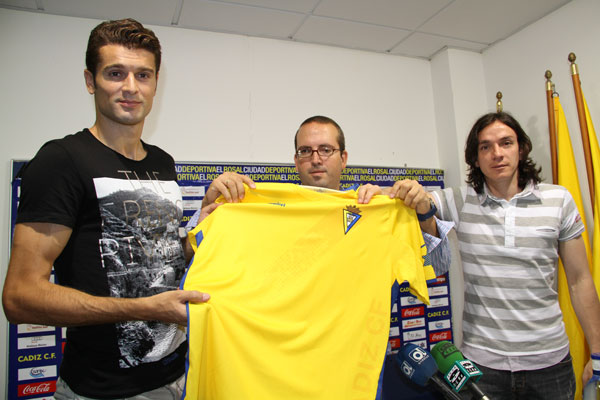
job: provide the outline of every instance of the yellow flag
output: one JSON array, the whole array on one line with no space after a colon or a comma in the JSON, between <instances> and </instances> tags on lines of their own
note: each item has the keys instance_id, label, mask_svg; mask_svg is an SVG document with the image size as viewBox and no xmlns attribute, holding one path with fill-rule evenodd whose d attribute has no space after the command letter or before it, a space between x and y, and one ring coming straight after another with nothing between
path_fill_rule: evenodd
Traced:
<instances>
[{"instance_id":1,"label":"yellow flag","mask_svg":"<svg viewBox=\"0 0 600 400\"><path fill-rule=\"evenodd\" d=\"M586 101L582 94L584 105L590 143L590 149L592 158L592 162L594 174L595 199L594 210L594 224L593 247L595 249L591 266L591 271L595 284L597 293L600 293L600 197L600 190L597 189L600 188L600 149Z\"/></svg>"},{"instance_id":2,"label":"yellow flag","mask_svg":"<svg viewBox=\"0 0 600 400\"><path fill-rule=\"evenodd\" d=\"M572 195L586 228L582 235L585 245L588 260L590 264L592 259L587 228L577 170L568 129L563 109L557 95L554 99L554 109L557 128L558 178L558 184L565 187ZM586 346L585 337L571 304L568 286L562 262L559 261L558 287L559 301L567 334L569 338L571 355L573 360L573 366L577 384L575 399L581 399L582 389L581 377L586 363L589 359L589 351ZM596 235L594 235L594 244L596 241Z\"/></svg>"}]
</instances>

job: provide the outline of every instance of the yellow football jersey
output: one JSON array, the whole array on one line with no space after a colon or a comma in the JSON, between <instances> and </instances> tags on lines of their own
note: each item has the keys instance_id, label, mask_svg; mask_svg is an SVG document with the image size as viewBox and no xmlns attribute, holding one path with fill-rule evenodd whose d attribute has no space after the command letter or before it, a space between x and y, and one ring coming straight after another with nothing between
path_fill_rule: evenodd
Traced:
<instances>
[{"instance_id":1,"label":"yellow football jersey","mask_svg":"<svg viewBox=\"0 0 600 400\"><path fill-rule=\"evenodd\" d=\"M199 290L212 295L208 303L188 305L188 328L189 348L185 399L237 400L244 399L276 400L309 399L374 399L388 341L391 302L390 289L395 280L409 282L414 295L428 304L428 295L423 266L425 247L415 212L401 202L384 196L375 196L369 204L357 204L356 192L340 192L279 183L257 183L256 191L247 189L244 202L221 205L189 234L195 254L181 287L186 290Z\"/></svg>"}]
</instances>

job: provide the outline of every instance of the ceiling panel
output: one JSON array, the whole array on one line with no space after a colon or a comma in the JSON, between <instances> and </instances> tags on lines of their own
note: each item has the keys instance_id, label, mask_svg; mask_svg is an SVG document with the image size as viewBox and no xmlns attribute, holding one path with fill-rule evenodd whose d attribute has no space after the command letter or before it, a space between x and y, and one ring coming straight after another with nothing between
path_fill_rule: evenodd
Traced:
<instances>
[{"instance_id":1,"label":"ceiling panel","mask_svg":"<svg viewBox=\"0 0 600 400\"><path fill-rule=\"evenodd\" d=\"M235 4L242 4L279 10L299 12L304 13L310 13L319 2L321 0L233 0L231 1L223 1L225 2Z\"/></svg>"},{"instance_id":2,"label":"ceiling panel","mask_svg":"<svg viewBox=\"0 0 600 400\"><path fill-rule=\"evenodd\" d=\"M351 48L382 52L390 49L403 38L410 34L410 31L367 24L346 21L322 17L310 17L304 23L294 37L294 39L307 42L333 45Z\"/></svg>"},{"instance_id":3,"label":"ceiling panel","mask_svg":"<svg viewBox=\"0 0 600 400\"><path fill-rule=\"evenodd\" d=\"M453 0L405 0L401 1L395 0L322 0L315 10L314 15L325 16L392 27L408 29L415 29L433 15L449 4Z\"/></svg>"},{"instance_id":4,"label":"ceiling panel","mask_svg":"<svg viewBox=\"0 0 600 400\"><path fill-rule=\"evenodd\" d=\"M201 29L222 32L228 32L254 36L286 39L293 34L305 17L303 14L229 3L197 0L186 0L183 4L179 25L181 27Z\"/></svg>"},{"instance_id":5,"label":"ceiling panel","mask_svg":"<svg viewBox=\"0 0 600 400\"><path fill-rule=\"evenodd\" d=\"M130 17L147 24L160 25L170 25L174 15L179 0L104 0L100 1L96 0L40 0L45 11L51 14L64 15L79 17L95 18L103 20L112 19L120 19Z\"/></svg>"},{"instance_id":6,"label":"ceiling panel","mask_svg":"<svg viewBox=\"0 0 600 400\"><path fill-rule=\"evenodd\" d=\"M145 24L177 27L322 44L429 59L443 47L453 47L482 52L490 45L506 38L572 0L203 0L0 0L0 7L52 14L103 20L132 17Z\"/></svg>"},{"instance_id":7,"label":"ceiling panel","mask_svg":"<svg viewBox=\"0 0 600 400\"><path fill-rule=\"evenodd\" d=\"M17 8L21 8L35 10L37 9L36 1L34 0L0 0L0 6L7 6Z\"/></svg>"},{"instance_id":8,"label":"ceiling panel","mask_svg":"<svg viewBox=\"0 0 600 400\"><path fill-rule=\"evenodd\" d=\"M445 37L421 33L416 32L412 34L391 50L392 54L416 56L426 58L430 58L436 53L445 47L460 48L479 52L484 49L488 45L480 43L451 39Z\"/></svg>"},{"instance_id":9,"label":"ceiling panel","mask_svg":"<svg viewBox=\"0 0 600 400\"><path fill-rule=\"evenodd\" d=\"M432 33L449 37L486 43L490 44L507 37L529 24L545 16L570 0L504 0L500 1L494 0L455 0L452 4L436 15L419 28L420 32Z\"/></svg>"}]
</instances>

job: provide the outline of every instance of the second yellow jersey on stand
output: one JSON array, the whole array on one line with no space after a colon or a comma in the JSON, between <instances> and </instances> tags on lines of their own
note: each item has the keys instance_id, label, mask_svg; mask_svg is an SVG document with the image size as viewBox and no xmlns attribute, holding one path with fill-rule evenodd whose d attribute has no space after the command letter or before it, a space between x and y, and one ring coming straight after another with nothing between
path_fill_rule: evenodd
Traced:
<instances>
[{"instance_id":1,"label":"second yellow jersey on stand","mask_svg":"<svg viewBox=\"0 0 600 400\"><path fill-rule=\"evenodd\" d=\"M191 232L189 236L196 253L181 287L186 290L198 290L212 295L207 303L188 305L188 326L189 349L185 399L237 400L242 399L328 399L374 399L389 335L390 311L390 288L395 280L409 282L414 295L428 303L428 296L423 265L425 248L415 213L400 201L378 195L367 205L356 204L356 193L319 190L290 184L258 183L256 190L247 190L243 203L223 204Z\"/></svg>"}]
</instances>

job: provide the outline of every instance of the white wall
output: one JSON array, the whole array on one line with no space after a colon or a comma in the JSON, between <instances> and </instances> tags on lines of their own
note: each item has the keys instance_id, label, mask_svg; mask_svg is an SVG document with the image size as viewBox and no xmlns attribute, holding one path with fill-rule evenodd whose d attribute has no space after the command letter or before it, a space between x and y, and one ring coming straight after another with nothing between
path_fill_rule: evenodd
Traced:
<instances>
[{"instance_id":1,"label":"white wall","mask_svg":"<svg viewBox=\"0 0 600 400\"><path fill-rule=\"evenodd\" d=\"M319 113L331 116L339 122L346 134L351 164L438 166L436 159L423 159L412 152L402 150L405 146L436 145L432 105L433 101L428 63L424 61L327 47L226 35L155 28L164 45L166 63L161 80L160 114L152 116L160 121L153 127L152 142L167 147L178 159L195 160L292 162L293 134L301 121L307 117ZM174 147L166 133L170 131L178 140L199 142L197 147ZM380 139L389 145L376 146Z\"/></svg>"},{"instance_id":2,"label":"white wall","mask_svg":"<svg viewBox=\"0 0 600 400\"><path fill-rule=\"evenodd\" d=\"M485 81L481 54L468 51L453 49L448 49L434 56L431 63L435 110L438 132L439 155L441 167L446 171L445 186L459 187L464 184L466 173L466 164L464 160L464 146L466 139L476 117L492 110L488 109L485 93Z\"/></svg>"},{"instance_id":3,"label":"white wall","mask_svg":"<svg viewBox=\"0 0 600 400\"><path fill-rule=\"evenodd\" d=\"M430 66L428 61L329 47L163 27L152 27L163 45L163 61L154 108L146 123L144 139L165 149L180 161L292 162L294 132L304 119L315 114L323 114L335 118L345 131L350 165L402 166L439 168ZM83 77L85 47L90 30L101 21L54 16L0 9L0 117L3 137L0 156L5 185L0 193L0 226L6 227L0 236L2 255L0 273L3 284L9 257L9 159L30 159L45 141L91 126L94 121L93 101L85 89ZM0 343L6 343L6 321L3 314L0 318ZM6 387L4 374L0 374L0 387ZM6 355L1 351L0 365L6 364Z\"/></svg>"},{"instance_id":4,"label":"white wall","mask_svg":"<svg viewBox=\"0 0 600 400\"><path fill-rule=\"evenodd\" d=\"M483 61L487 91L486 98L493 100L497 91L502 91L505 111L511 112L520 122L533 142L532 157L543 167L542 174L547 182L552 182L545 91L545 71L549 69L553 74L552 80L555 84L565 111L580 175L580 184L585 198L587 198L587 179L585 175L585 167L569 62L567 57L570 52L576 53L583 89L597 133L600 133L600 43L600 26L597 21L600 16L600 0L574 0L553 13L483 53ZM591 209L586 206L586 214L590 220ZM589 220L589 227L593 226L593 221Z\"/></svg>"}]
</instances>

